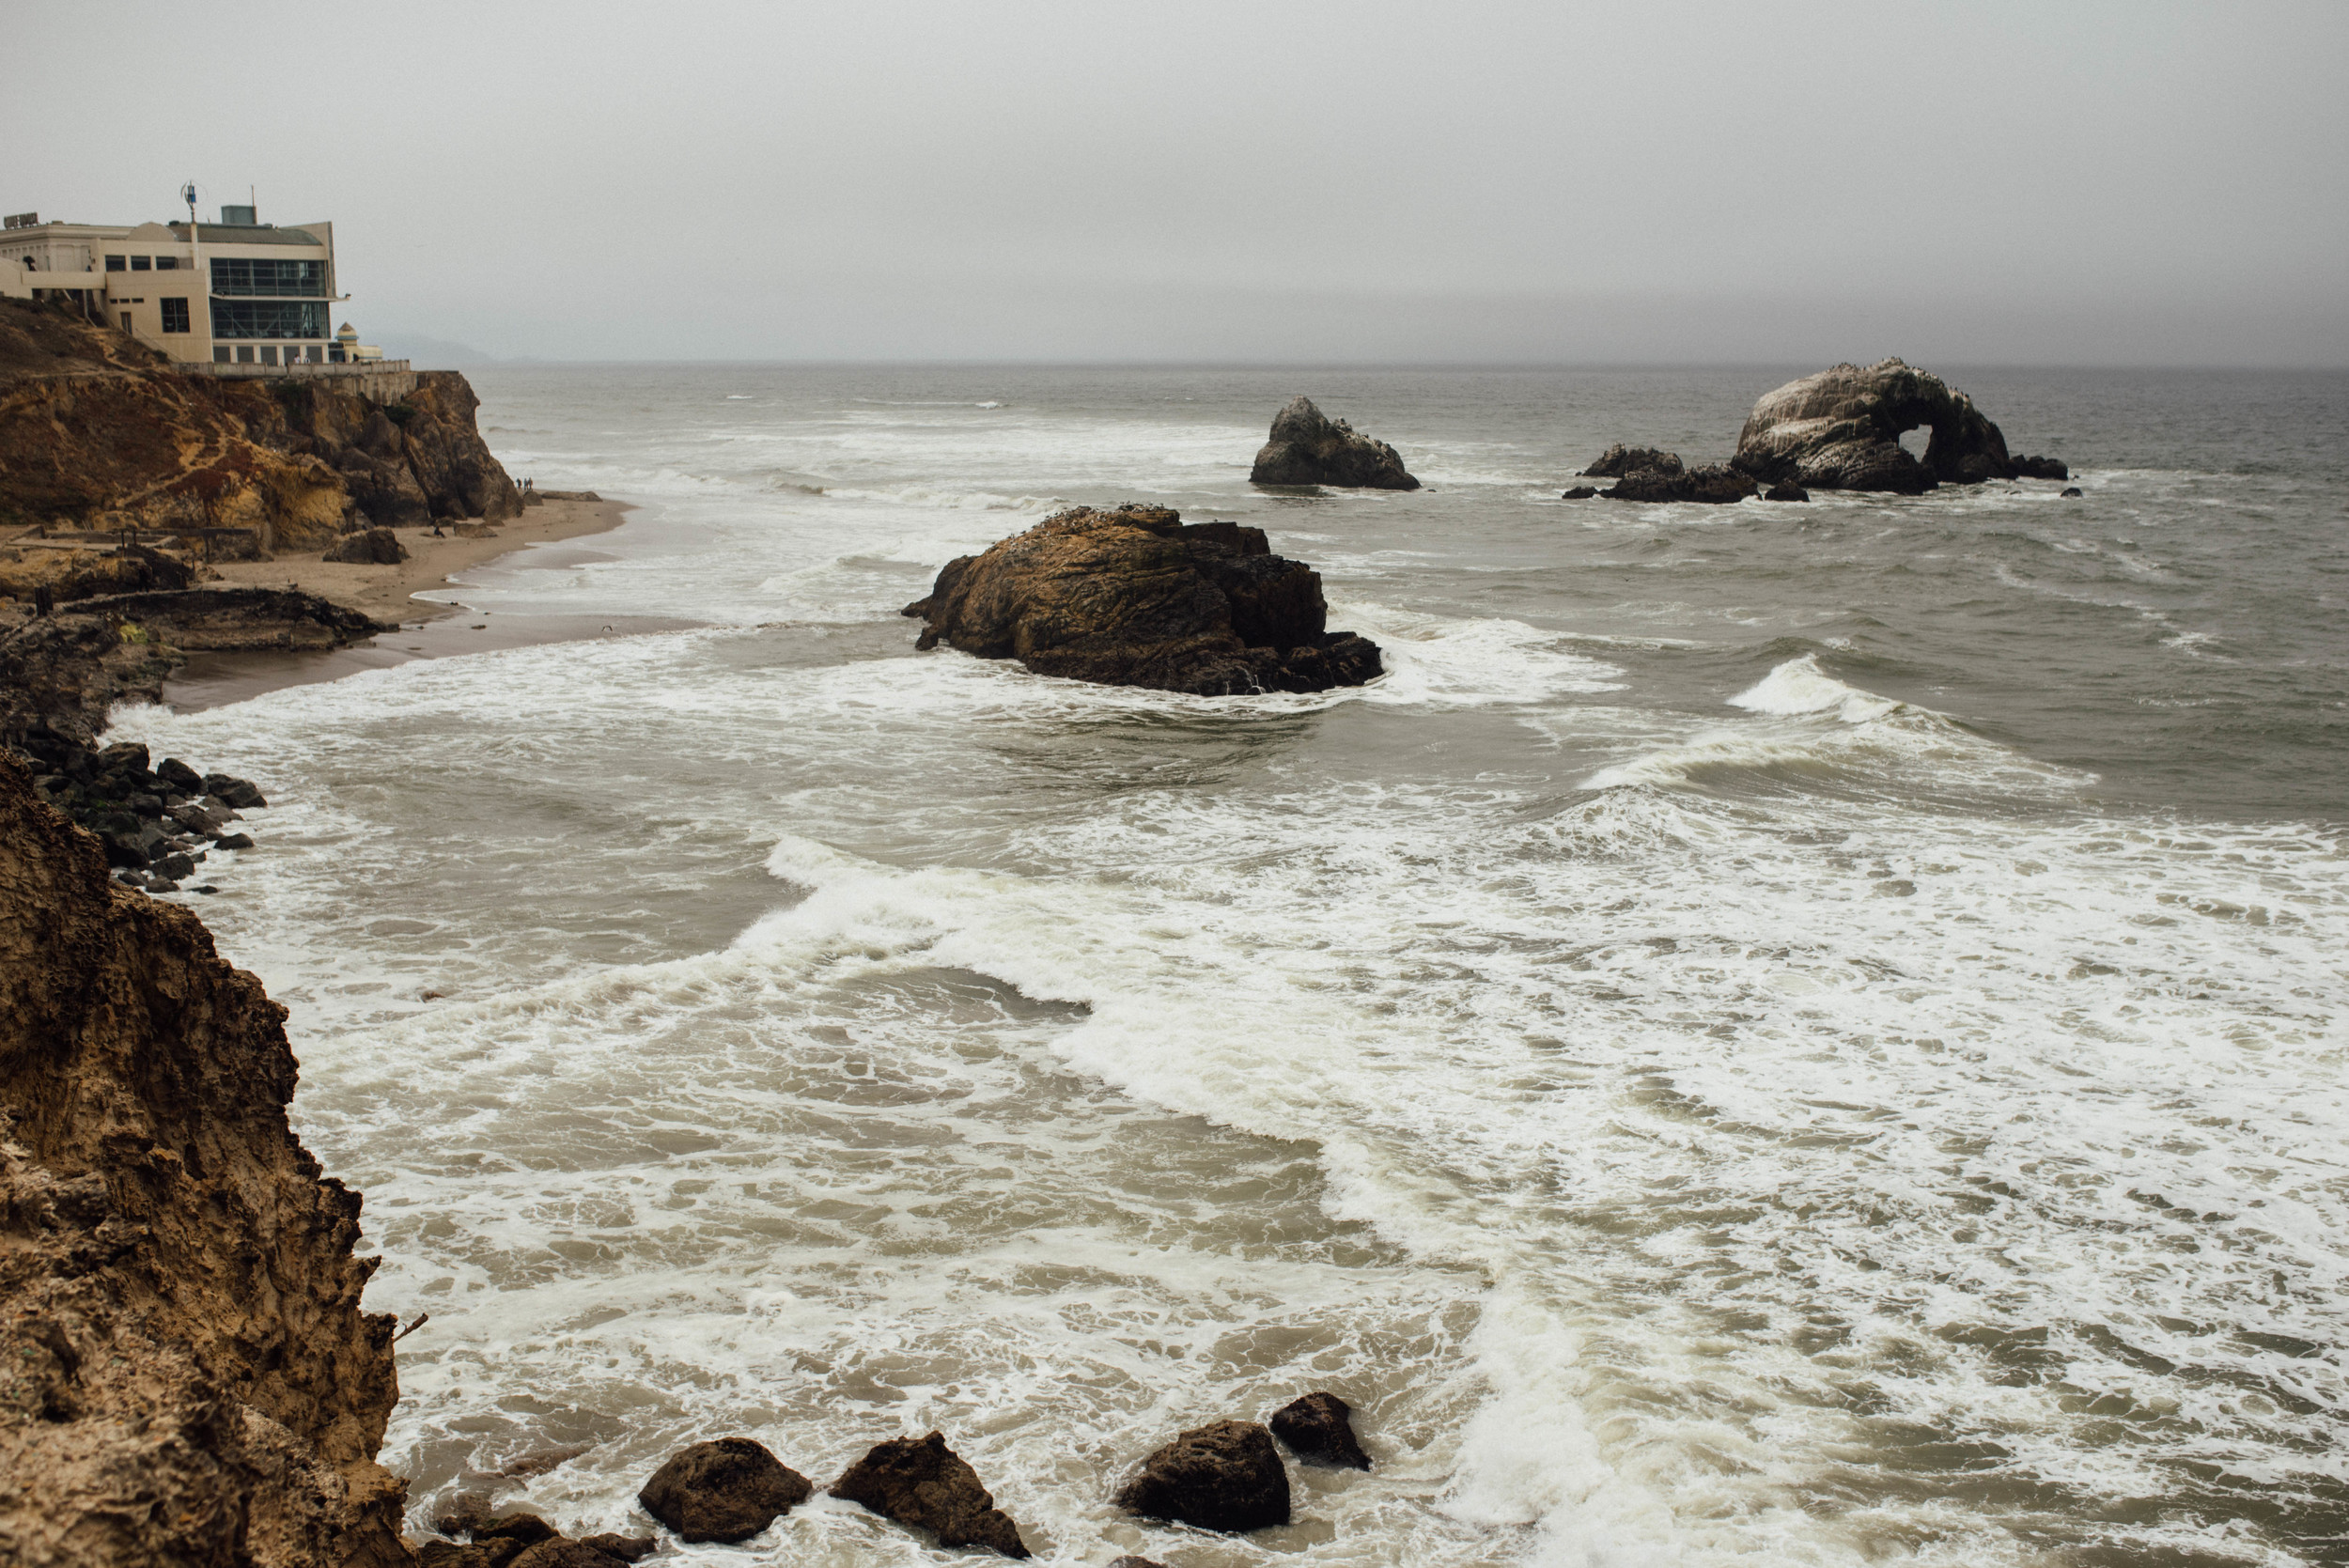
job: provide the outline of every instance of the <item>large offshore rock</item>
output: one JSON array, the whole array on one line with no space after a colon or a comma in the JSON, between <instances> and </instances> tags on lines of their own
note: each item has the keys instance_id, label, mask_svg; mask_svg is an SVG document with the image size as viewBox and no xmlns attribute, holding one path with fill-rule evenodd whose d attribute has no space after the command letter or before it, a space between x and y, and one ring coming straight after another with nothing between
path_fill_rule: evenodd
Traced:
<instances>
[{"instance_id":1,"label":"large offshore rock","mask_svg":"<svg viewBox=\"0 0 2349 1568\"><path fill-rule=\"evenodd\" d=\"M1610 446L1602 456L1580 473L1585 477L1622 477L1636 472L1648 471L1674 474L1681 472L1684 465L1677 454L1646 447L1630 447L1619 442Z\"/></svg>"},{"instance_id":2,"label":"large offshore rock","mask_svg":"<svg viewBox=\"0 0 2349 1568\"><path fill-rule=\"evenodd\" d=\"M1793 482L1804 487L1917 494L1945 483L1977 483L1989 479L2046 475L2062 465L2050 458L2012 458L1999 427L1937 377L1892 358L1865 368L1844 364L1783 385L1759 398L1742 429L1733 467L1766 483ZM1921 461L1899 445L1902 433L1925 426L1932 433Z\"/></svg>"},{"instance_id":3,"label":"large offshore rock","mask_svg":"<svg viewBox=\"0 0 2349 1568\"><path fill-rule=\"evenodd\" d=\"M1263 531L1223 521L1186 527L1171 508L1129 504L1112 510L1072 508L940 571L931 595L903 612L926 621L918 646L928 650L941 642L984 659L1014 658L1041 675L1207 695L1316 691L1363 683L1382 673L1377 645L1352 633L1326 631L1327 608L1316 571L1271 553Z\"/></svg>"},{"instance_id":4,"label":"large offshore rock","mask_svg":"<svg viewBox=\"0 0 2349 1568\"><path fill-rule=\"evenodd\" d=\"M390 1316L363 1312L360 1296L376 1261L355 1257L360 1197L322 1174L288 1126L297 1070L278 1007L251 974L230 968L193 913L111 887L99 843L39 802L20 763L0 754L0 1343L8 1392L0 1413L0 1562L41 1568L386 1568L412 1560L398 1535L405 1485L374 1459L397 1393Z\"/></svg>"},{"instance_id":5,"label":"large offshore rock","mask_svg":"<svg viewBox=\"0 0 2349 1568\"><path fill-rule=\"evenodd\" d=\"M1269 1432L1261 1424L1226 1420L1185 1432L1148 1456L1114 1499L1118 1506L1135 1514L1221 1531L1237 1532L1286 1525L1290 1518L1290 1490L1286 1471Z\"/></svg>"},{"instance_id":6,"label":"large offshore rock","mask_svg":"<svg viewBox=\"0 0 2349 1568\"><path fill-rule=\"evenodd\" d=\"M1409 490L1420 488L1420 482L1406 470L1398 454L1388 444L1354 431L1346 420L1330 421L1306 396L1297 396L1273 419L1268 440L1256 455L1250 480L1254 484L1291 486L1312 485Z\"/></svg>"},{"instance_id":7,"label":"large offshore rock","mask_svg":"<svg viewBox=\"0 0 2349 1568\"><path fill-rule=\"evenodd\" d=\"M813 1485L804 1476L784 1465L763 1445L749 1438L730 1437L693 1444L666 1461L639 1492L639 1501L649 1514L688 1542L737 1542L756 1534L812 1495Z\"/></svg>"},{"instance_id":8,"label":"large offshore rock","mask_svg":"<svg viewBox=\"0 0 2349 1568\"><path fill-rule=\"evenodd\" d=\"M941 1433L934 1431L924 1437L892 1439L875 1446L829 1489L832 1496L857 1503L888 1518L934 1531L940 1547L984 1546L1014 1560L1031 1557L1015 1522L999 1509L971 1466L949 1449Z\"/></svg>"}]
</instances>

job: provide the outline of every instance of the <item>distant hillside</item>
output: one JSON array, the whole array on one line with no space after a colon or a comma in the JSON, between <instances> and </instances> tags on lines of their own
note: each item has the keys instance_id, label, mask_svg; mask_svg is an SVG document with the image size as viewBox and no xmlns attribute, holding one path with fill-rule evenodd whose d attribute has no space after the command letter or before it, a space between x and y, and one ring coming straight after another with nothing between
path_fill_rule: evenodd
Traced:
<instances>
[{"instance_id":1,"label":"distant hillside","mask_svg":"<svg viewBox=\"0 0 2349 1568\"><path fill-rule=\"evenodd\" d=\"M387 359L410 359L417 369L459 369L503 363L499 358L469 346L419 333L395 329L382 332L376 338Z\"/></svg>"}]
</instances>

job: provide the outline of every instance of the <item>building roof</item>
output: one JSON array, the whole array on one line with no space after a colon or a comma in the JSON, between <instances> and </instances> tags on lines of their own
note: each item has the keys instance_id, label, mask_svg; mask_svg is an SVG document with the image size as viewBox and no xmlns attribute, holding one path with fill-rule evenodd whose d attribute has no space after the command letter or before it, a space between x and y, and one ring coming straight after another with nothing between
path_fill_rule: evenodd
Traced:
<instances>
[{"instance_id":1,"label":"building roof","mask_svg":"<svg viewBox=\"0 0 2349 1568\"><path fill-rule=\"evenodd\" d=\"M202 243L252 244L281 244L324 248L325 242L320 237L303 229L281 227L274 225L231 225L206 224L197 225L197 240ZM168 225L175 233L183 236L188 226L184 221Z\"/></svg>"}]
</instances>

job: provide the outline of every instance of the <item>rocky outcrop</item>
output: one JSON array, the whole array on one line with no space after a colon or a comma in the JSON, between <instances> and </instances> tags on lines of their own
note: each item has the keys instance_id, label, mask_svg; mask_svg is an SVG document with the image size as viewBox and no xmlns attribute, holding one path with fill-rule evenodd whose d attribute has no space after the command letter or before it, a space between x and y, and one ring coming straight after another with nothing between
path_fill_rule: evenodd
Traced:
<instances>
[{"instance_id":1,"label":"rocky outcrop","mask_svg":"<svg viewBox=\"0 0 2349 1568\"><path fill-rule=\"evenodd\" d=\"M1790 481L1781 481L1771 486L1764 494L1763 499L1770 502L1792 503L1808 503L1811 498L1809 491L1802 487Z\"/></svg>"},{"instance_id":2,"label":"rocky outcrop","mask_svg":"<svg viewBox=\"0 0 2349 1568\"><path fill-rule=\"evenodd\" d=\"M813 1485L804 1476L784 1465L764 1446L749 1438L729 1437L694 1444L672 1457L648 1480L638 1499L652 1516L689 1542L737 1542L755 1535L812 1495Z\"/></svg>"},{"instance_id":3,"label":"rocky outcrop","mask_svg":"<svg viewBox=\"0 0 2349 1568\"><path fill-rule=\"evenodd\" d=\"M1250 478L1252 484L1277 486L1326 486L1408 490L1421 488L1391 445L1354 431L1346 420L1330 421L1306 396L1299 395L1280 411L1272 422L1268 442L1257 453Z\"/></svg>"},{"instance_id":4,"label":"rocky outcrop","mask_svg":"<svg viewBox=\"0 0 2349 1568\"><path fill-rule=\"evenodd\" d=\"M347 534L334 546L325 551L323 558L326 562L369 565L396 565L410 559L410 553L392 530L385 527L360 528Z\"/></svg>"},{"instance_id":5,"label":"rocky outcrop","mask_svg":"<svg viewBox=\"0 0 2349 1568\"><path fill-rule=\"evenodd\" d=\"M31 784L42 801L95 836L118 882L151 893L176 892L207 859L210 848L250 848L254 841L230 828L245 809L264 808L268 801L252 783L223 773L202 774L176 758L165 758L150 771L147 747L125 742L94 750L44 726L18 738L17 749L35 770Z\"/></svg>"},{"instance_id":6,"label":"rocky outcrop","mask_svg":"<svg viewBox=\"0 0 2349 1568\"><path fill-rule=\"evenodd\" d=\"M1288 1524L1290 1517L1290 1489L1286 1472L1269 1432L1261 1424L1226 1420L1186 1432L1147 1457L1115 1499L1118 1506L1135 1514L1220 1531L1244 1531Z\"/></svg>"},{"instance_id":7,"label":"rocky outcrop","mask_svg":"<svg viewBox=\"0 0 2349 1568\"><path fill-rule=\"evenodd\" d=\"M1031 1556L1011 1518L999 1509L971 1466L951 1451L941 1432L933 1431L922 1439L897 1438L877 1445L829 1489L829 1495L857 1503L888 1518L933 1531L941 1547L984 1546L1014 1560Z\"/></svg>"},{"instance_id":8,"label":"rocky outcrop","mask_svg":"<svg viewBox=\"0 0 2349 1568\"><path fill-rule=\"evenodd\" d=\"M623 1568L653 1554L658 1544L651 1539L628 1537L607 1532L576 1539L566 1537L539 1514L519 1510L496 1515L478 1494L459 1498L434 1524L444 1537L467 1536L470 1545L439 1540L425 1543L416 1554L417 1568Z\"/></svg>"},{"instance_id":9,"label":"rocky outcrop","mask_svg":"<svg viewBox=\"0 0 2349 1568\"><path fill-rule=\"evenodd\" d=\"M1377 646L1352 633L1326 631L1327 608L1316 571L1271 553L1263 531L1225 521L1186 526L1172 508L1129 504L1111 511L1081 507L1060 513L974 557L960 557L941 570L930 596L904 610L926 623L917 645L926 650L941 644L988 659L1014 658L1041 675L1207 695L1317 691L1363 683L1382 673Z\"/></svg>"},{"instance_id":10,"label":"rocky outcrop","mask_svg":"<svg viewBox=\"0 0 2349 1568\"><path fill-rule=\"evenodd\" d=\"M110 887L100 844L38 800L21 764L0 755L0 1560L31 1568L387 1568L412 1560L397 1532L404 1486L374 1461L396 1389L390 1317L363 1312L360 1296L374 1264L354 1256L360 1198L322 1174L286 1121L297 1074L278 1008L253 976L228 967L193 914Z\"/></svg>"},{"instance_id":11,"label":"rocky outcrop","mask_svg":"<svg viewBox=\"0 0 2349 1568\"><path fill-rule=\"evenodd\" d=\"M1622 477L1637 472L1649 471L1674 474L1682 471L1683 463L1677 454L1647 447L1630 447L1619 442L1610 446L1602 456L1580 474L1586 477Z\"/></svg>"},{"instance_id":12,"label":"rocky outcrop","mask_svg":"<svg viewBox=\"0 0 2349 1568\"><path fill-rule=\"evenodd\" d=\"M102 726L112 704L126 700L161 701L162 684L185 652L283 650L314 651L342 645L391 628L314 594L291 589L196 587L183 590L108 596L85 599L49 615L0 613L0 746L44 725L86 745Z\"/></svg>"},{"instance_id":13,"label":"rocky outcrop","mask_svg":"<svg viewBox=\"0 0 2349 1568\"><path fill-rule=\"evenodd\" d=\"M1760 488L1752 478L1726 466L1715 465L1691 470L1650 468L1627 472L1616 484L1601 493L1604 499L1654 503L1690 502L1708 504L1735 504L1754 495Z\"/></svg>"},{"instance_id":14,"label":"rocky outcrop","mask_svg":"<svg viewBox=\"0 0 2349 1568\"><path fill-rule=\"evenodd\" d=\"M1733 467L1766 483L1793 482L1804 487L1917 494L1945 484L1970 484L2022 475L2063 477L2062 465L2050 458L2012 458L2000 428L1940 379L1893 358L1865 368L1844 364L1786 384L1759 398L1741 431ZM1921 460L1900 446L1901 435L1922 426L1932 431Z\"/></svg>"},{"instance_id":15,"label":"rocky outcrop","mask_svg":"<svg viewBox=\"0 0 2349 1568\"><path fill-rule=\"evenodd\" d=\"M1333 1394L1318 1391L1303 1395L1273 1414L1268 1424L1272 1435L1300 1457L1309 1461L1368 1471L1372 1467L1351 1427L1349 1405Z\"/></svg>"},{"instance_id":16,"label":"rocky outcrop","mask_svg":"<svg viewBox=\"0 0 2349 1568\"><path fill-rule=\"evenodd\" d=\"M0 523L106 530L133 526L224 543L220 530L241 530L241 550L319 549L334 540L348 519L390 526L428 522L432 518L511 518L521 512L521 494L485 446L474 421L477 399L460 374L422 372L412 396L381 408L331 380L231 380L177 373L162 356L123 334L29 302L0 300Z\"/></svg>"}]
</instances>

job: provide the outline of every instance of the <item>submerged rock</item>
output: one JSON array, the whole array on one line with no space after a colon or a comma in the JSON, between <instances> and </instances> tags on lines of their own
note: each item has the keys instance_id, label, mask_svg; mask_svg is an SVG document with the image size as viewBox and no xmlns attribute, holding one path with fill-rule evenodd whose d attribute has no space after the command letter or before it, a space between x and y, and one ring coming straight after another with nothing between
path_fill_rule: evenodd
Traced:
<instances>
[{"instance_id":1,"label":"submerged rock","mask_svg":"<svg viewBox=\"0 0 2349 1568\"><path fill-rule=\"evenodd\" d=\"M1290 1520L1290 1490L1286 1471L1269 1432L1262 1424L1225 1420L1186 1432L1148 1456L1114 1500L1118 1506L1135 1514L1215 1530L1237 1532L1285 1525Z\"/></svg>"},{"instance_id":2,"label":"submerged rock","mask_svg":"<svg viewBox=\"0 0 2349 1568\"><path fill-rule=\"evenodd\" d=\"M1786 384L1759 398L1741 431L1732 467L1766 482L1793 481L1807 487L1917 494L1945 483L1976 483L1994 478L2014 478L2020 471L1998 426L1937 377L1893 358L1865 368L1844 364ZM1932 433L1921 460L1900 445L1900 436L1921 426ZM2055 459L2030 458L2033 473L2043 472Z\"/></svg>"},{"instance_id":3,"label":"submerged rock","mask_svg":"<svg viewBox=\"0 0 2349 1568\"><path fill-rule=\"evenodd\" d=\"M1580 500L1595 497L1599 493L1595 487L1588 486L1576 486L1562 492L1561 500Z\"/></svg>"},{"instance_id":4,"label":"submerged rock","mask_svg":"<svg viewBox=\"0 0 2349 1568\"><path fill-rule=\"evenodd\" d=\"M922 1439L898 1438L876 1445L829 1489L830 1495L859 1504L890 1519L933 1530L941 1547L985 1546L1014 1560L1030 1557L1014 1521L998 1508L971 1466L949 1449L941 1433L934 1431Z\"/></svg>"},{"instance_id":5,"label":"submerged rock","mask_svg":"<svg viewBox=\"0 0 2349 1568\"><path fill-rule=\"evenodd\" d=\"M1621 477L1641 471L1654 471L1668 474L1677 474L1683 471L1683 463L1677 454L1643 447L1631 447L1616 442L1589 467L1580 472L1587 477Z\"/></svg>"},{"instance_id":6,"label":"submerged rock","mask_svg":"<svg viewBox=\"0 0 2349 1568\"><path fill-rule=\"evenodd\" d=\"M1405 469L1402 459L1391 445L1356 432L1346 420L1330 421L1306 396L1297 396L1273 419L1268 442L1256 454L1250 482L1260 485L1291 486L1317 485L1406 490L1420 489L1420 482Z\"/></svg>"},{"instance_id":7,"label":"submerged rock","mask_svg":"<svg viewBox=\"0 0 2349 1568\"><path fill-rule=\"evenodd\" d=\"M1313 691L1364 683L1382 673L1377 646L1353 633L1326 631L1327 608L1316 571L1270 553L1263 531L1222 521L1185 527L1171 508L1129 504L1110 511L1083 508L1064 511L973 557L957 558L940 572L931 596L903 611L926 621L918 648L944 644L985 659L1015 658L1036 674L1205 695Z\"/></svg>"},{"instance_id":8,"label":"submerged rock","mask_svg":"<svg viewBox=\"0 0 2349 1568\"><path fill-rule=\"evenodd\" d=\"M2083 496L2083 492L2078 487L2067 487L2060 492L2061 498L2079 498Z\"/></svg>"},{"instance_id":9,"label":"submerged rock","mask_svg":"<svg viewBox=\"0 0 2349 1568\"><path fill-rule=\"evenodd\" d=\"M731 1543L754 1536L812 1495L813 1485L805 1477L785 1466L764 1446L749 1438L729 1437L692 1445L669 1459L644 1486L637 1498L649 1514L689 1543L710 1541Z\"/></svg>"},{"instance_id":10,"label":"submerged rock","mask_svg":"<svg viewBox=\"0 0 2349 1568\"><path fill-rule=\"evenodd\" d=\"M1371 1469L1371 1462L1355 1436L1350 1422L1350 1408L1345 1401L1324 1390L1304 1395L1275 1413L1269 1420L1270 1433L1302 1458L1363 1470Z\"/></svg>"},{"instance_id":11,"label":"submerged rock","mask_svg":"<svg viewBox=\"0 0 2349 1568\"><path fill-rule=\"evenodd\" d=\"M1760 488L1752 478L1720 464L1697 469L1668 471L1657 469L1634 470L1602 493L1605 499L1651 503L1691 502L1709 504L1735 504L1754 495Z\"/></svg>"}]
</instances>

